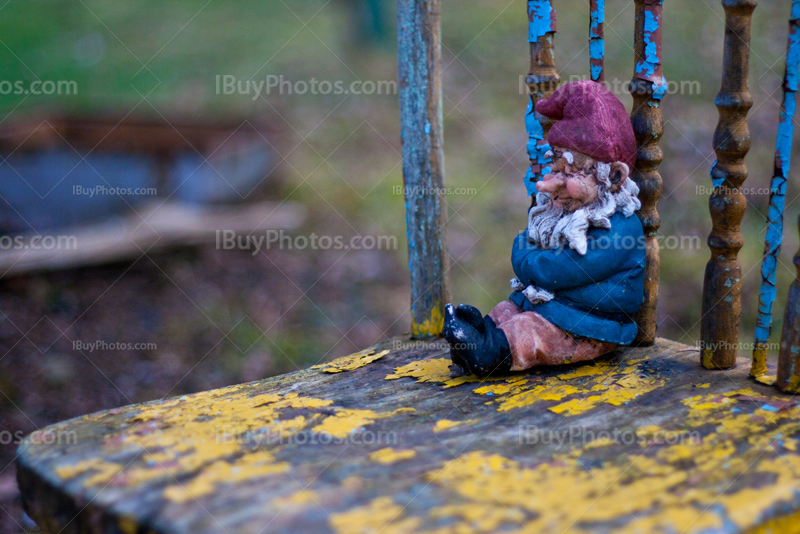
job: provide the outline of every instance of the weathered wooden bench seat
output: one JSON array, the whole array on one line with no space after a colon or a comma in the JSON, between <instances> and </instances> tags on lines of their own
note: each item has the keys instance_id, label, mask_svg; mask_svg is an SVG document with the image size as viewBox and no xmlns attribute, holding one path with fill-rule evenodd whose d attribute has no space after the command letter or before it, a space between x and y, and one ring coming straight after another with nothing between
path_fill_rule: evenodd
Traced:
<instances>
[{"instance_id":1,"label":"weathered wooden bench seat","mask_svg":"<svg viewBox=\"0 0 800 534\"><path fill-rule=\"evenodd\" d=\"M323 366L244 385L102 412L51 426L21 445L17 466L26 511L44 528L55 533L198 533L334 532L343 533L580 532L637 533L748 532L758 526L790 526L800 505L800 409L796 400L748 378L746 361L730 371L707 372L700 367L696 349L661 339L652 347L625 350L588 364L538 370L483 382L467 377L451 378L446 344L394 340Z\"/></svg>"}]
</instances>

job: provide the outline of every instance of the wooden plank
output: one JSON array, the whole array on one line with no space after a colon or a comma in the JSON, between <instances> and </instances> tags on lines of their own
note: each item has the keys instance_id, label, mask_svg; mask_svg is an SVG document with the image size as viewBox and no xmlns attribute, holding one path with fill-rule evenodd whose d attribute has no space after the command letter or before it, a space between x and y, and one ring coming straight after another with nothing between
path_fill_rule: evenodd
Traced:
<instances>
[{"instance_id":1,"label":"wooden plank","mask_svg":"<svg viewBox=\"0 0 800 534\"><path fill-rule=\"evenodd\" d=\"M441 17L440 0L398 0L397 28L398 38L399 90L404 187L411 287L412 335L416 337L439 336L444 325L444 306L450 299L448 285L448 264L446 252L446 205L444 183L443 121L440 69L441 57Z\"/></svg>"},{"instance_id":2,"label":"wooden plank","mask_svg":"<svg viewBox=\"0 0 800 534\"><path fill-rule=\"evenodd\" d=\"M65 147L65 143L79 151L117 151L154 154L166 153L171 154L198 151L205 154L212 153L225 144L231 145L230 140L251 136L274 138L277 132L263 121L244 117L230 118L223 121L188 121L176 116L166 118L159 116L149 118L132 116L68 116L49 115L28 117L21 120L0 125L0 151L7 152L42 150Z\"/></svg>"},{"instance_id":3,"label":"wooden plank","mask_svg":"<svg viewBox=\"0 0 800 534\"><path fill-rule=\"evenodd\" d=\"M663 133L663 124L660 104L668 86L663 76L661 45L663 0L636 0L635 29L634 33L635 63L633 79L629 87L634 100L631 118L638 149L632 177L640 189L639 198L643 205L637 214L642 222L646 243L646 262L645 269L644 302L634 318L639 328L635 343L639 345L650 345L655 341L658 321L658 299L660 272L660 248L656 236L661 223L657 207L663 184L658 168L663 159L663 152L659 146L659 141Z\"/></svg>"},{"instance_id":4,"label":"wooden plank","mask_svg":"<svg viewBox=\"0 0 800 534\"><path fill-rule=\"evenodd\" d=\"M746 199L740 190L748 174L743 160L750 148L750 133L745 119L753 103L748 87L751 19L758 0L722 0L726 18L722 85L715 101L719 111L719 120L712 143L718 159L710 169L714 188L709 203L713 227L708 239L711 255L705 271L701 326L701 364L708 369L727 369L736 365L741 309L742 271L737 256L744 242L739 228L746 206Z\"/></svg>"},{"instance_id":5,"label":"wooden plank","mask_svg":"<svg viewBox=\"0 0 800 534\"><path fill-rule=\"evenodd\" d=\"M747 532L762 525L785 525L800 508L800 409L797 400L748 379L747 367L709 374L697 364L697 349L660 339L651 347L626 349L592 363L535 370L484 382L450 375L447 344L394 339L361 353L326 365L249 384L97 413L52 426L22 443L17 463L19 481L27 513L49 531L67 533L262 533L273 532L400 533L521 532L542 533L590 533Z\"/></svg>"},{"instance_id":6,"label":"wooden plank","mask_svg":"<svg viewBox=\"0 0 800 534\"><path fill-rule=\"evenodd\" d=\"M247 205L210 207L173 203L156 202L125 218L115 218L101 223L60 230L57 236L43 236L38 245L30 243L34 235L6 236L12 240L19 238L21 247L14 246L0 251L0 278L8 278L36 272L75 268L135 259L147 252L152 253L169 247L214 244L221 248L226 246L227 232L233 232L243 241L248 236L260 241L262 248L266 249L267 232L275 232L293 229L299 227L305 219L305 208L295 203L275 203L267 202Z\"/></svg>"}]
</instances>

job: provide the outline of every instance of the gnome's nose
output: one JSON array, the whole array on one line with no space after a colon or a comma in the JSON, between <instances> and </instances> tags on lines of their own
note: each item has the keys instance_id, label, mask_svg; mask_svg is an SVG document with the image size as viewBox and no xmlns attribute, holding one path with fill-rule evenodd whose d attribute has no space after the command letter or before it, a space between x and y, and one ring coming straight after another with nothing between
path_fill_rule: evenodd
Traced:
<instances>
[{"instance_id":1,"label":"gnome's nose","mask_svg":"<svg viewBox=\"0 0 800 534\"><path fill-rule=\"evenodd\" d=\"M549 173L544 176L542 180L536 182L536 187L539 192L548 193L553 193L559 188L564 185L564 180L558 175L553 173Z\"/></svg>"}]
</instances>

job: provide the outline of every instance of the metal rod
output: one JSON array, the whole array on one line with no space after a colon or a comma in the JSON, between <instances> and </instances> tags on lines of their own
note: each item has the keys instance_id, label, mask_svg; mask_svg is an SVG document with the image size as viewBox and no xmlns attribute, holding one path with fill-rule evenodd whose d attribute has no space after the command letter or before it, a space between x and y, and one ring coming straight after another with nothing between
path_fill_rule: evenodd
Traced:
<instances>
[{"instance_id":1,"label":"metal rod","mask_svg":"<svg viewBox=\"0 0 800 534\"><path fill-rule=\"evenodd\" d=\"M667 88L667 83L663 76L661 56L662 32L662 0L636 0L634 51L636 61L633 80L628 87L634 99L631 119L638 149L632 177L641 190L639 196L642 206L638 214L643 226L646 244L645 293L644 303L635 317L639 330L634 344L641 345L651 345L656 340L657 310L660 270L660 253L656 235L661 223L657 208L663 185L662 179L657 169L663 158L663 153L659 146L659 141L663 133L662 115L660 105Z\"/></svg>"},{"instance_id":2,"label":"metal rod","mask_svg":"<svg viewBox=\"0 0 800 534\"><path fill-rule=\"evenodd\" d=\"M398 0L398 39L399 91L404 184L411 292L412 337L440 336L443 326L445 305L449 300L445 216L442 92L440 75L441 53L441 19L440 0Z\"/></svg>"},{"instance_id":3,"label":"metal rod","mask_svg":"<svg viewBox=\"0 0 800 534\"><path fill-rule=\"evenodd\" d=\"M605 0L590 0L590 28L589 32L590 48L590 71L592 80L601 83L605 82L604 61L604 30Z\"/></svg>"},{"instance_id":4,"label":"metal rod","mask_svg":"<svg viewBox=\"0 0 800 534\"><path fill-rule=\"evenodd\" d=\"M701 326L701 364L708 369L727 369L735 367L738 343L741 308L741 267L737 257L744 241L739 229L747 202L740 189L748 175L744 160L750 146L750 133L745 119L752 104L752 98L748 90L749 59L752 15L758 0L722 0L726 18L722 85L716 99L719 115L719 120L712 143L718 159L710 170L714 188L709 204L713 226L708 239L711 255L705 271Z\"/></svg>"},{"instance_id":5,"label":"metal rod","mask_svg":"<svg viewBox=\"0 0 800 534\"><path fill-rule=\"evenodd\" d=\"M546 141L546 135L552 123L543 118L541 122L536 116L534 110L537 102L550 96L557 89L560 79L556 71L554 53L554 38L556 31L556 13L550 0L528 0L527 7L529 26L528 38L530 45L530 73L525 77L530 94L525 122L529 138L527 146L531 165L528 170L525 179L527 194L535 199L536 190L534 185L548 170L549 158L544 157L550 148Z\"/></svg>"},{"instance_id":6,"label":"metal rod","mask_svg":"<svg viewBox=\"0 0 800 534\"><path fill-rule=\"evenodd\" d=\"M767 345L771 332L773 320L772 309L776 295L776 271L778 255L781 250L786 186L789 174L794 128L794 121L800 62L800 0L793 0L789 30L783 90L783 102L781 107L775 154L774 173L771 181L767 231L761 273L762 280L760 289L757 322L754 339L753 360L750 375L756 377L766 374Z\"/></svg>"}]
</instances>

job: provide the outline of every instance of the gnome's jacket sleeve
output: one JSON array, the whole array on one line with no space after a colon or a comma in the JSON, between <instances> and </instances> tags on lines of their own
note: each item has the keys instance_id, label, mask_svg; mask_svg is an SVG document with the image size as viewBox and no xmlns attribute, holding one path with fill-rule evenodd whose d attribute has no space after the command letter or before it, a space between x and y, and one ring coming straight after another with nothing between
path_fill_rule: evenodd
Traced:
<instances>
[{"instance_id":1,"label":"gnome's jacket sleeve","mask_svg":"<svg viewBox=\"0 0 800 534\"><path fill-rule=\"evenodd\" d=\"M531 284L552 292L579 287L606 280L619 271L627 261L629 254L621 247L615 247L612 231L602 229L593 236L589 236L589 241L586 254L581 256L577 251L567 248L540 250L535 244L527 242L526 231L517 235L512 253L512 266L517 277L527 285Z\"/></svg>"},{"instance_id":2,"label":"gnome's jacket sleeve","mask_svg":"<svg viewBox=\"0 0 800 534\"><path fill-rule=\"evenodd\" d=\"M587 251L584 256L571 249L541 250L532 243L528 243L525 231L515 239L511 259L515 274L526 285L533 285L554 293L554 300L533 305L520 290L515 292L508 298L525 311L535 311L552 323L574 335L624 345L632 342L638 330L631 316L643 303L644 287L645 244L642 226L637 216L626 217L619 212L610 218L611 229L591 228L587 234Z\"/></svg>"}]
</instances>

